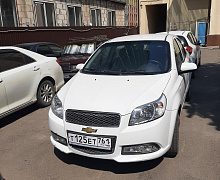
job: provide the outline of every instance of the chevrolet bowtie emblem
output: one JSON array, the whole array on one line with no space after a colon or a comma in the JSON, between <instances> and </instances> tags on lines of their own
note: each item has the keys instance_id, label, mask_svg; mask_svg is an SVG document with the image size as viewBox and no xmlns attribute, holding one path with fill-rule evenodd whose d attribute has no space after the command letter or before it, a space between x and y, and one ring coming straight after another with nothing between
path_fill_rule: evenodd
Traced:
<instances>
[{"instance_id":1,"label":"chevrolet bowtie emblem","mask_svg":"<svg viewBox=\"0 0 220 180\"><path fill-rule=\"evenodd\" d=\"M97 132L97 129L93 129L88 127L86 128L82 128L82 131L84 131L88 133L92 133L95 132L93 133Z\"/></svg>"}]
</instances>

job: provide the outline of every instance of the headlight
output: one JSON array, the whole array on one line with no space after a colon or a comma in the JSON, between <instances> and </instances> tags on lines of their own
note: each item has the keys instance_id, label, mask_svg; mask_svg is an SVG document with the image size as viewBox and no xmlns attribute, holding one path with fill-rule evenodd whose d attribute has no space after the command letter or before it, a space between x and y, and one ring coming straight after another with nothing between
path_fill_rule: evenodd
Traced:
<instances>
[{"instance_id":1,"label":"headlight","mask_svg":"<svg viewBox=\"0 0 220 180\"><path fill-rule=\"evenodd\" d=\"M129 126L136 125L144 123L155 120L156 119L162 116L163 116L164 113L166 108L166 98L164 94L162 94L162 96L157 100L151 103L146 104L138 107L133 110L130 118L129 125Z\"/></svg>"},{"instance_id":2,"label":"headlight","mask_svg":"<svg viewBox=\"0 0 220 180\"><path fill-rule=\"evenodd\" d=\"M72 71L76 71L77 69L76 70L76 65L72 65L72 67L71 65Z\"/></svg>"},{"instance_id":3,"label":"headlight","mask_svg":"<svg viewBox=\"0 0 220 180\"><path fill-rule=\"evenodd\" d=\"M62 119L63 119L63 110L62 103L58 97L59 96L55 95L52 101L51 105L51 109L54 114L58 117Z\"/></svg>"}]
</instances>

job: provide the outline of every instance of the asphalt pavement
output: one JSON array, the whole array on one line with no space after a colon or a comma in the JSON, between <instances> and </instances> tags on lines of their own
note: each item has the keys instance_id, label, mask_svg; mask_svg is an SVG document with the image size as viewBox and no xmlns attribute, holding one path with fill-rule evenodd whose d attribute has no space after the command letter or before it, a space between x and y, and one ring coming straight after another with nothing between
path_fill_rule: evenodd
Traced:
<instances>
[{"instance_id":1,"label":"asphalt pavement","mask_svg":"<svg viewBox=\"0 0 220 180\"><path fill-rule=\"evenodd\" d=\"M49 107L40 109L33 105L0 120L0 172L5 180L11 180L80 180L111 180L122 179L131 180L135 179L142 180L218 180L220 179L220 49L217 47L209 47L207 48L202 48L202 60L201 65L197 71L195 79L192 80L191 100L185 104L180 117L181 121L180 126L180 151L176 158L172 158L162 157L156 160L134 163L118 163L113 161L88 158L72 154L66 155L54 149L50 141L50 132L48 126L48 113Z\"/></svg>"}]
</instances>

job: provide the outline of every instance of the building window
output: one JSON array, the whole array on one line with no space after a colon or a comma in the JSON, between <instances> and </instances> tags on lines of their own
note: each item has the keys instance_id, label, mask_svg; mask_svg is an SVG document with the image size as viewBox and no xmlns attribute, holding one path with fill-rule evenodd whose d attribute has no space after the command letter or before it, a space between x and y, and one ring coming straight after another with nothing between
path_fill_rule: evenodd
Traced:
<instances>
[{"instance_id":1,"label":"building window","mask_svg":"<svg viewBox=\"0 0 220 180\"><path fill-rule=\"evenodd\" d=\"M116 18L115 11L108 11L108 26L116 26Z\"/></svg>"},{"instance_id":2,"label":"building window","mask_svg":"<svg viewBox=\"0 0 220 180\"><path fill-rule=\"evenodd\" d=\"M45 27L46 26L55 26L55 21L54 4L52 3L38 2L34 2L35 8L35 25L40 27L41 26Z\"/></svg>"},{"instance_id":3,"label":"building window","mask_svg":"<svg viewBox=\"0 0 220 180\"><path fill-rule=\"evenodd\" d=\"M101 22L101 10L99 9L92 9L90 10L91 20L91 25L94 26L101 26L102 25Z\"/></svg>"},{"instance_id":4,"label":"building window","mask_svg":"<svg viewBox=\"0 0 220 180\"><path fill-rule=\"evenodd\" d=\"M68 6L69 20L69 25L72 26L82 26L82 18L81 11L81 7Z\"/></svg>"},{"instance_id":5,"label":"building window","mask_svg":"<svg viewBox=\"0 0 220 180\"><path fill-rule=\"evenodd\" d=\"M17 16L15 4L15 0L8 0L2 1L4 0L0 0L0 27L17 27Z\"/></svg>"}]
</instances>

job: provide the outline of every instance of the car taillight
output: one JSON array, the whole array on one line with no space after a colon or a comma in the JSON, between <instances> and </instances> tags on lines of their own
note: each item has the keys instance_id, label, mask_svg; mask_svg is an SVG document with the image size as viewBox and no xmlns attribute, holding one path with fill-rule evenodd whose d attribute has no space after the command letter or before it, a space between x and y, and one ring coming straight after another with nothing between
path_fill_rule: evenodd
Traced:
<instances>
[{"instance_id":1,"label":"car taillight","mask_svg":"<svg viewBox=\"0 0 220 180\"><path fill-rule=\"evenodd\" d=\"M59 60L57 58L56 62L60 65Z\"/></svg>"},{"instance_id":2,"label":"car taillight","mask_svg":"<svg viewBox=\"0 0 220 180\"><path fill-rule=\"evenodd\" d=\"M186 49L191 56L193 49L193 48L189 46L187 46Z\"/></svg>"}]
</instances>

